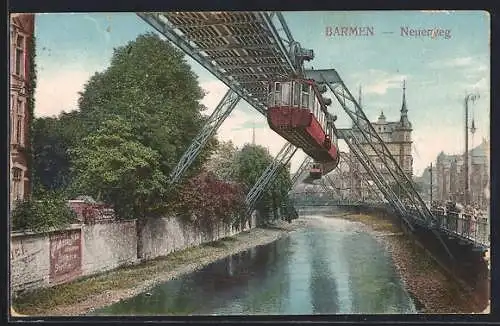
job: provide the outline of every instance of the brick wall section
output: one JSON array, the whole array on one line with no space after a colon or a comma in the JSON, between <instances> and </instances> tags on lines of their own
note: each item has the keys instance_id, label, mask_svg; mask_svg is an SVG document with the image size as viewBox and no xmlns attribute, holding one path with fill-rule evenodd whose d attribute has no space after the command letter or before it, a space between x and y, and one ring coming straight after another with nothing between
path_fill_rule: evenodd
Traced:
<instances>
[{"instance_id":1,"label":"brick wall section","mask_svg":"<svg viewBox=\"0 0 500 326\"><path fill-rule=\"evenodd\" d=\"M11 238L10 257L11 271L10 275L12 288L15 291L21 289L31 289L49 286L50 259L49 239L47 235L27 235L13 234Z\"/></svg>"},{"instance_id":2,"label":"brick wall section","mask_svg":"<svg viewBox=\"0 0 500 326\"><path fill-rule=\"evenodd\" d=\"M86 276L110 270L123 265L136 262L136 228L135 221L122 221L118 222L99 223L90 225L74 225L68 230L61 230L43 234L30 234L18 233L12 234L10 250L11 256L11 287L14 292L52 286L56 281L51 282L50 274L51 270L51 252L50 248L51 238L53 242L56 235L71 232L81 232L81 264L77 274L69 273L70 277L63 282L69 282L79 276ZM202 234L193 227L185 225L176 218L148 219L144 232L144 249L146 257L151 259L193 246L234 235L238 232L221 226L211 234ZM53 250L58 249L58 256L65 255L65 250L53 244ZM52 263L61 264L64 260L52 259ZM255 213L252 220L252 227L255 227ZM67 244L68 251L76 244ZM74 251L66 253L75 256ZM71 266L72 270L76 270L75 266Z\"/></svg>"},{"instance_id":3,"label":"brick wall section","mask_svg":"<svg viewBox=\"0 0 500 326\"><path fill-rule=\"evenodd\" d=\"M90 275L116 268L122 265L136 262L136 234L135 221L125 221L118 223L109 223L86 225L82 226L82 266L82 271L83 275Z\"/></svg>"},{"instance_id":4,"label":"brick wall section","mask_svg":"<svg viewBox=\"0 0 500 326\"><path fill-rule=\"evenodd\" d=\"M220 226L214 230L213 234L198 231L193 227L182 222L177 218L164 218L160 219L149 219L143 232L143 249L146 258L153 258L166 255L172 252L199 245L203 243L214 241L225 237L234 235L237 232L228 227ZM255 220L251 225L255 226Z\"/></svg>"}]
</instances>

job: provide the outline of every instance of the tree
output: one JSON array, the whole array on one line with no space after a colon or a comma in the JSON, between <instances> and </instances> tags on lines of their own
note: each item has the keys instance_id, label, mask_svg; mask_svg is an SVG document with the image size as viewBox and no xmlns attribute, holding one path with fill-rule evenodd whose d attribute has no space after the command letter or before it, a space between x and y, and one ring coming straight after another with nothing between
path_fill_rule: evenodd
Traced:
<instances>
[{"instance_id":1,"label":"tree","mask_svg":"<svg viewBox=\"0 0 500 326\"><path fill-rule=\"evenodd\" d=\"M198 226L206 230L212 231L212 227L221 221L227 225L233 224L240 215L244 212L245 204L245 193L240 185L236 183L218 180L216 176L211 172L205 171L190 179L180 190L176 202L176 212L182 212L183 217Z\"/></svg>"},{"instance_id":2,"label":"tree","mask_svg":"<svg viewBox=\"0 0 500 326\"><path fill-rule=\"evenodd\" d=\"M150 33L138 36L136 40L115 49L110 66L103 72L94 74L86 84L79 100L80 119L89 134L98 130L101 122L116 116L120 116L132 125L131 133L136 135L139 142L159 153L159 164L164 175L169 175L186 149L205 123L206 119L202 114L204 107L200 102L204 94L198 83L197 78L181 52L155 34ZM216 142L215 138L211 138L208 145L201 152L188 174L196 175L202 162L209 156Z\"/></svg>"},{"instance_id":3,"label":"tree","mask_svg":"<svg viewBox=\"0 0 500 326\"><path fill-rule=\"evenodd\" d=\"M72 178L70 169L71 165L71 159L68 151L78 145L85 133L78 119L78 112L74 111L73 112L60 114L59 117L48 117L35 119L33 123L33 149L34 193L35 197L40 197L45 191L54 191L65 192L67 197Z\"/></svg>"},{"instance_id":4,"label":"tree","mask_svg":"<svg viewBox=\"0 0 500 326\"><path fill-rule=\"evenodd\" d=\"M100 129L94 134L83 139L80 145L72 152L74 159L74 167L77 177L76 181L79 187L96 198L112 205L117 215L127 219L136 219L137 245L137 255L138 259L143 259L142 235L145 223L146 217L154 215L160 211L164 203L166 192L165 186L167 179L160 167L160 156L158 152L141 144L133 133L133 125L120 117L104 121Z\"/></svg>"},{"instance_id":5,"label":"tree","mask_svg":"<svg viewBox=\"0 0 500 326\"><path fill-rule=\"evenodd\" d=\"M245 188L246 193L253 187L267 167L272 163L273 158L264 147L246 144L237 155L236 162L237 179ZM284 202L288 192L291 182L290 178L289 167L282 167L276 178L268 186L260 199L256 204L256 207L259 211L261 216L268 216L271 211L276 216L277 210Z\"/></svg>"},{"instance_id":6,"label":"tree","mask_svg":"<svg viewBox=\"0 0 500 326\"><path fill-rule=\"evenodd\" d=\"M28 82L26 86L27 95L27 101L28 119L31 119L28 123L29 127L28 132L29 147L25 149L27 152L27 166L30 173L31 187L33 187L33 181L34 177L33 166L34 157L33 152L34 151L33 146L34 137L33 132L33 125L35 101L35 97L34 96L36 88L37 83L36 62L36 40L34 35L29 38L28 50L28 55L29 77Z\"/></svg>"},{"instance_id":7,"label":"tree","mask_svg":"<svg viewBox=\"0 0 500 326\"><path fill-rule=\"evenodd\" d=\"M208 171L213 173L218 179L226 181L234 181L236 177L235 162L238 150L231 141L226 142L219 142L216 149L212 155L205 163L204 168Z\"/></svg>"},{"instance_id":8,"label":"tree","mask_svg":"<svg viewBox=\"0 0 500 326\"><path fill-rule=\"evenodd\" d=\"M68 206L64 197L60 193L50 192L39 197L36 201L32 198L17 203L12 212L12 229L18 231L25 231L42 232L67 226L72 223L76 222L76 213Z\"/></svg>"}]
</instances>

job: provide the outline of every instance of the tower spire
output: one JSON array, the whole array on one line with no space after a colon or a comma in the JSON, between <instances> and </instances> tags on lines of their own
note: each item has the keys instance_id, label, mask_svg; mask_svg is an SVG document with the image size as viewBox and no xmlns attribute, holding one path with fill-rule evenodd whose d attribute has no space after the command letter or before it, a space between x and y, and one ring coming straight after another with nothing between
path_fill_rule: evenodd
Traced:
<instances>
[{"instance_id":1,"label":"tower spire","mask_svg":"<svg viewBox=\"0 0 500 326\"><path fill-rule=\"evenodd\" d=\"M407 81L403 80L403 88L402 103L401 112L400 123L400 127L405 128L411 128L411 124L408 119L408 112L406 100L406 82Z\"/></svg>"},{"instance_id":2,"label":"tower spire","mask_svg":"<svg viewBox=\"0 0 500 326\"><path fill-rule=\"evenodd\" d=\"M407 116L407 112L408 112L407 108L406 99L406 83L404 79L403 82L403 90L402 101L401 116Z\"/></svg>"}]
</instances>

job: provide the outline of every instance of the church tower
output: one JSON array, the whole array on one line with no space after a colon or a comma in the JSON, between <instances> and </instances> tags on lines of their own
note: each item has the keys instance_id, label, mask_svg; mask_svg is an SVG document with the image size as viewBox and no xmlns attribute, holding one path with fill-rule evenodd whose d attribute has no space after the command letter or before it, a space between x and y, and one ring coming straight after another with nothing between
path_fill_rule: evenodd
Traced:
<instances>
[{"instance_id":1,"label":"church tower","mask_svg":"<svg viewBox=\"0 0 500 326\"><path fill-rule=\"evenodd\" d=\"M406 84L403 80L403 85L402 104L400 112L400 120L397 126L395 131L394 140L397 144L399 148L398 162L405 173L410 177L412 177L413 171L412 143L411 132L412 134L412 125L408 118L408 110L406 100Z\"/></svg>"}]
</instances>

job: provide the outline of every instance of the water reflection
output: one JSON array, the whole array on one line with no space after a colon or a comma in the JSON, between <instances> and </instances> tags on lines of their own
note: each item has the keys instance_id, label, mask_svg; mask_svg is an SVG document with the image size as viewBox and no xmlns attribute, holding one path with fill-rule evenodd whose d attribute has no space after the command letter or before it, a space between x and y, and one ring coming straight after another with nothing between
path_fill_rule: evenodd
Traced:
<instances>
[{"instance_id":1,"label":"water reflection","mask_svg":"<svg viewBox=\"0 0 500 326\"><path fill-rule=\"evenodd\" d=\"M348 268L348 276L350 287L353 289L352 294L352 313L411 313L414 309L413 305L405 292L388 255L384 251L380 244L368 234L355 232L345 237L342 243L342 250L348 258L346 261ZM362 242L364 246L358 246Z\"/></svg>"},{"instance_id":2,"label":"water reflection","mask_svg":"<svg viewBox=\"0 0 500 326\"><path fill-rule=\"evenodd\" d=\"M310 293L314 294L311 296L312 313L317 314L322 314L329 313L334 314L339 312L338 296L335 276L329 267L330 260L324 258L328 256L328 245L331 245L327 238L323 230L311 230L307 235L310 247L310 256L309 254L311 268L310 271L310 278L309 282L310 286Z\"/></svg>"},{"instance_id":3,"label":"water reflection","mask_svg":"<svg viewBox=\"0 0 500 326\"><path fill-rule=\"evenodd\" d=\"M409 298L396 275L390 261L382 249L370 235L356 231L356 225L346 221L330 219L321 219L320 226L295 232L288 237L265 246L257 247L214 263L201 270L165 283L153 289L149 295L142 294L92 313L102 315L179 315L202 314L242 315L251 314L304 314L367 313L405 313L414 311Z\"/></svg>"}]
</instances>

